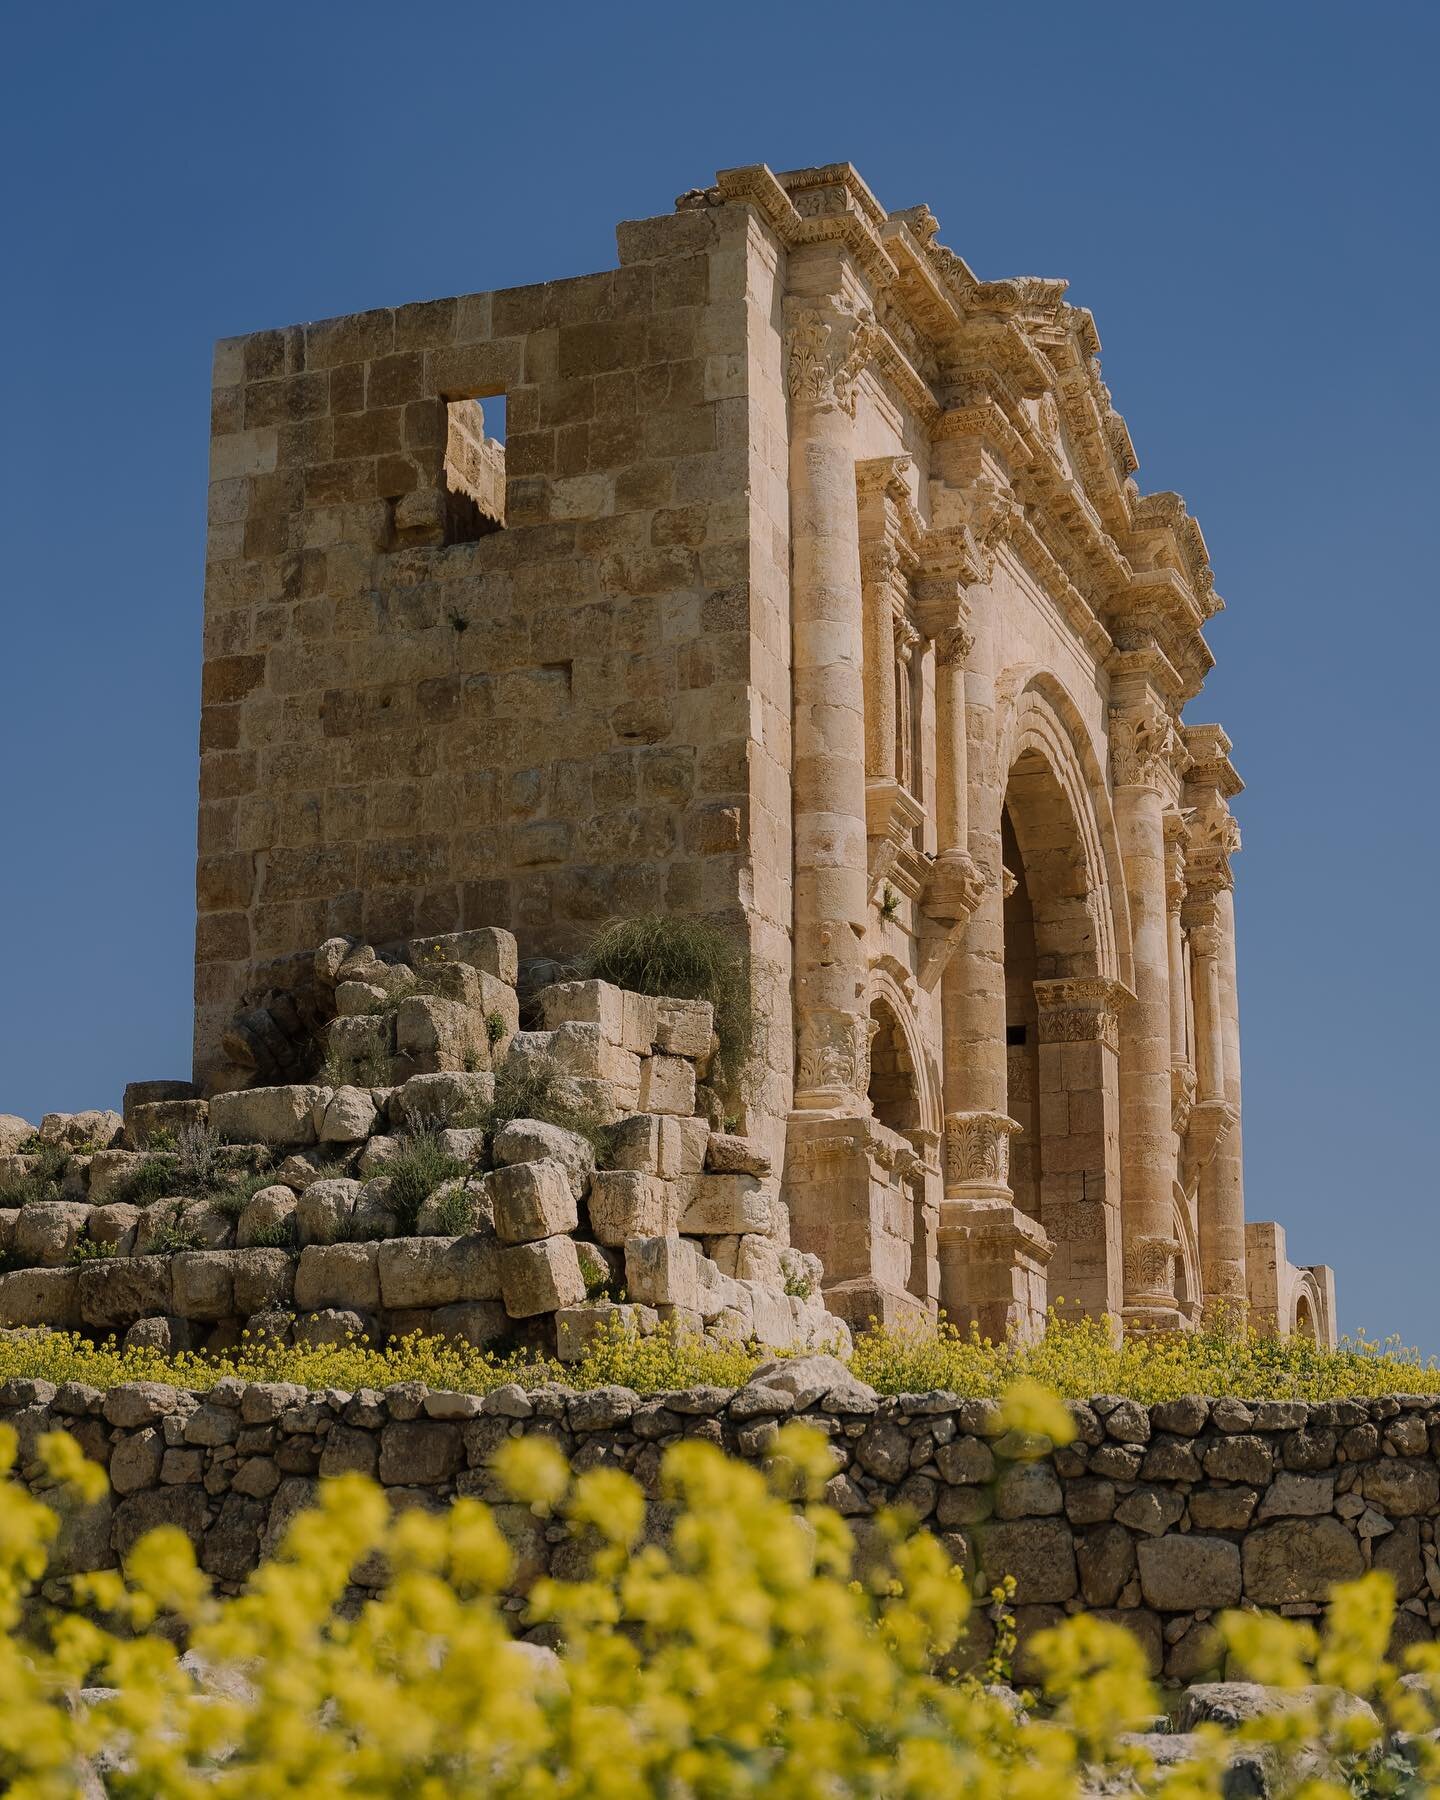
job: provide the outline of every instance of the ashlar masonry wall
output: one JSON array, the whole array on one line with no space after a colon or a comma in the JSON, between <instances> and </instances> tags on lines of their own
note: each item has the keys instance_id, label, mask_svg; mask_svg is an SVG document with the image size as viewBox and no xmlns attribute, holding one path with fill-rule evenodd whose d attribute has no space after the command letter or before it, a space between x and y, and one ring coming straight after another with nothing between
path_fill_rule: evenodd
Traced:
<instances>
[{"instance_id":1,"label":"ashlar masonry wall","mask_svg":"<svg viewBox=\"0 0 1440 1800\"><path fill-rule=\"evenodd\" d=\"M196 1069L201 1081L218 1059L218 1040L256 968L340 932L375 943L493 923L516 930L525 954L563 954L604 918L656 909L732 922L783 988L789 977L788 623L784 408L775 333L750 356L750 313L775 310L775 270L751 218L741 211L678 214L619 228L621 268L576 279L371 312L223 341L215 359L199 828ZM444 463L452 403L504 394L507 405L505 526L459 541ZM792 1064L786 1011L769 1054L783 1088Z\"/></svg>"}]
</instances>

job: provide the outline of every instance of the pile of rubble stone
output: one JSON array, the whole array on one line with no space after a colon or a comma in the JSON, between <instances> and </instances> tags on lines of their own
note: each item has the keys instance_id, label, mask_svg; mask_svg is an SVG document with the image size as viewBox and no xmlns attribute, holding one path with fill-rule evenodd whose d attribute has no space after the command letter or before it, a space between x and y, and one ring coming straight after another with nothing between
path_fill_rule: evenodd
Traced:
<instances>
[{"instance_id":1,"label":"pile of rubble stone","mask_svg":"<svg viewBox=\"0 0 1440 1800\"><path fill-rule=\"evenodd\" d=\"M127 1087L123 1113L48 1114L37 1129L7 1116L0 1129L0 1327L44 1325L171 1347L225 1348L245 1332L301 1341L383 1340L415 1332L578 1357L597 1331L616 1322L645 1335L660 1326L788 1348L845 1345L845 1326L824 1309L819 1261L789 1247L788 1215L763 1146L711 1126L696 1095L715 1046L710 1003L631 994L601 981L560 981L533 996L540 1029L520 1031L515 939L494 929L415 941L390 958L338 938L320 947L314 965L334 993L335 1016L322 1026L325 1072L364 1070L367 1078L244 1088L202 1097L188 1083L142 1082ZM456 1171L407 1215L392 1200L393 1173L422 1138ZM540 1118L490 1119L498 1078L559 1100L564 1115L598 1122L590 1133ZM163 1191L170 1170L192 1168L199 1153L212 1173L205 1192Z\"/></svg>"}]
</instances>

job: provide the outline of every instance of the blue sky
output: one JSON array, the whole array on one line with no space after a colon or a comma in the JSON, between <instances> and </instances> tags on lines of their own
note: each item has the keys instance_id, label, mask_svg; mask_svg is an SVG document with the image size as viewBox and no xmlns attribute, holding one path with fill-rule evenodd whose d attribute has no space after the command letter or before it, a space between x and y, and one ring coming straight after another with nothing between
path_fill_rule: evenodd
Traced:
<instances>
[{"instance_id":1,"label":"blue sky","mask_svg":"<svg viewBox=\"0 0 1440 1800\"><path fill-rule=\"evenodd\" d=\"M124 1080L188 1071L193 843L209 362L215 337L330 314L613 266L615 221L668 211L675 195L733 164L853 161L888 207L928 202L948 242L982 275L1065 275L1099 322L1107 380L1133 431L1146 488L1179 488L1203 524L1228 610L1209 631L1220 665L1189 716L1224 723L1250 790L1237 805L1247 845L1238 863L1249 1212L1286 1222L1294 1258L1338 1266L1341 1322L1440 1350L1437 1274L1434 700L1436 629L1436 8L1417 4L997 5L492 6L254 1L228 7L152 2L9 7L0 73L0 145L6 244L0 675L0 945L0 1112L116 1103Z\"/></svg>"}]
</instances>

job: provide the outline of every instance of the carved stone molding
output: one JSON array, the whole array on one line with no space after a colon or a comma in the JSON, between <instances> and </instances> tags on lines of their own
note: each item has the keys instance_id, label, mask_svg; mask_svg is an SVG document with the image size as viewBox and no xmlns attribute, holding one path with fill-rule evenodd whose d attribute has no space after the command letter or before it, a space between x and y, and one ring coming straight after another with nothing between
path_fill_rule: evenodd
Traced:
<instances>
[{"instance_id":1,"label":"carved stone molding","mask_svg":"<svg viewBox=\"0 0 1440 1800\"><path fill-rule=\"evenodd\" d=\"M924 911L939 922L947 924L960 924L972 915L982 900L989 884L985 873L967 852L954 849L943 852L933 863L921 903Z\"/></svg>"},{"instance_id":2,"label":"carved stone molding","mask_svg":"<svg viewBox=\"0 0 1440 1800\"><path fill-rule=\"evenodd\" d=\"M1208 1165L1214 1158L1238 1120L1239 1114L1233 1106L1222 1100L1199 1100L1192 1106L1186 1145L1189 1167L1192 1174Z\"/></svg>"},{"instance_id":3,"label":"carved stone molding","mask_svg":"<svg viewBox=\"0 0 1440 1800\"><path fill-rule=\"evenodd\" d=\"M1113 707L1109 715L1111 765L1115 787L1138 786L1163 789L1166 773L1172 765L1180 744L1173 718L1158 705L1150 704L1137 709Z\"/></svg>"},{"instance_id":4,"label":"carved stone molding","mask_svg":"<svg viewBox=\"0 0 1440 1800\"><path fill-rule=\"evenodd\" d=\"M1223 799L1213 793L1187 815L1187 860L1192 872L1192 885L1212 891L1233 886L1230 858L1241 849L1241 836L1239 826Z\"/></svg>"},{"instance_id":5,"label":"carved stone molding","mask_svg":"<svg viewBox=\"0 0 1440 1800\"><path fill-rule=\"evenodd\" d=\"M962 580L990 581L999 547L1013 533L1023 519L1023 508L1010 490L989 476L978 476L962 486L955 486L933 477L930 482L932 525L921 546L927 568L953 567Z\"/></svg>"},{"instance_id":6,"label":"carved stone molding","mask_svg":"<svg viewBox=\"0 0 1440 1800\"><path fill-rule=\"evenodd\" d=\"M976 636L962 624L957 623L941 629L934 636L937 664L943 668L965 665L973 652L976 642Z\"/></svg>"},{"instance_id":7,"label":"carved stone molding","mask_svg":"<svg viewBox=\"0 0 1440 1800\"><path fill-rule=\"evenodd\" d=\"M1142 1304L1158 1300L1173 1306L1174 1286L1174 1267L1181 1254L1181 1244L1173 1237L1142 1236L1131 1240L1124 1248L1125 1289L1128 1303Z\"/></svg>"},{"instance_id":8,"label":"carved stone molding","mask_svg":"<svg viewBox=\"0 0 1440 1800\"><path fill-rule=\"evenodd\" d=\"M1009 1197L1010 1139L1021 1131L1021 1126L1006 1114L975 1111L948 1113L945 1118L945 1184L947 1194L961 1193L1002 1198Z\"/></svg>"},{"instance_id":9,"label":"carved stone molding","mask_svg":"<svg viewBox=\"0 0 1440 1800\"><path fill-rule=\"evenodd\" d=\"M1118 1051L1120 1014L1133 998L1127 987L1103 977L1081 977L1039 981L1033 984L1039 1010L1038 1033L1041 1044L1095 1042L1113 1051Z\"/></svg>"},{"instance_id":10,"label":"carved stone molding","mask_svg":"<svg viewBox=\"0 0 1440 1800\"><path fill-rule=\"evenodd\" d=\"M858 378L878 347L880 333L869 308L850 309L832 295L819 301L787 301L786 357L788 394L792 402L836 407L854 418Z\"/></svg>"}]
</instances>

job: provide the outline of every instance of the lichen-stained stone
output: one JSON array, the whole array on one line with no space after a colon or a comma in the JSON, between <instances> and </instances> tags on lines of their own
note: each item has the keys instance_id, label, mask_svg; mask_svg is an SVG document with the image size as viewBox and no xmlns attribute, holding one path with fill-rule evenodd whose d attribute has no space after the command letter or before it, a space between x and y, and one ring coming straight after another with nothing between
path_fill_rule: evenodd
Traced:
<instances>
[{"instance_id":1,"label":"lichen-stained stone","mask_svg":"<svg viewBox=\"0 0 1440 1800\"><path fill-rule=\"evenodd\" d=\"M494 1099L494 1075L489 1073L449 1070L412 1075L392 1098L390 1117L416 1130L439 1129L462 1118L473 1109L482 1108Z\"/></svg>"},{"instance_id":2,"label":"lichen-stained stone","mask_svg":"<svg viewBox=\"0 0 1440 1800\"><path fill-rule=\"evenodd\" d=\"M257 1143L280 1147L303 1146L317 1141L314 1117L316 1104L328 1098L330 1090L313 1084L254 1088L215 1095L210 1102L210 1124L222 1141L237 1143Z\"/></svg>"},{"instance_id":3,"label":"lichen-stained stone","mask_svg":"<svg viewBox=\"0 0 1440 1800\"><path fill-rule=\"evenodd\" d=\"M222 1251L181 1252L173 1257L140 1258L140 1262L168 1266L173 1294L173 1310L179 1316L191 1321L214 1322L235 1316L241 1311L235 1300L233 1266L230 1253ZM171 1308L156 1308L163 1312Z\"/></svg>"},{"instance_id":4,"label":"lichen-stained stone","mask_svg":"<svg viewBox=\"0 0 1440 1800\"><path fill-rule=\"evenodd\" d=\"M1286 1520L1253 1529L1245 1538L1242 1545L1244 1598L1261 1607L1327 1600L1334 1583L1358 1578L1366 1566L1356 1537L1336 1517Z\"/></svg>"},{"instance_id":5,"label":"lichen-stained stone","mask_svg":"<svg viewBox=\"0 0 1440 1800\"><path fill-rule=\"evenodd\" d=\"M242 1318L291 1307L294 1294L296 1263L288 1251L280 1248L252 1247L225 1253L232 1273L236 1315Z\"/></svg>"},{"instance_id":6,"label":"lichen-stained stone","mask_svg":"<svg viewBox=\"0 0 1440 1800\"><path fill-rule=\"evenodd\" d=\"M652 1237L634 1237L625 1243L626 1290L632 1300L655 1306L675 1305L698 1313L701 1309L704 1280L702 1269L706 1260L691 1241L680 1236L659 1235Z\"/></svg>"},{"instance_id":7,"label":"lichen-stained stone","mask_svg":"<svg viewBox=\"0 0 1440 1800\"><path fill-rule=\"evenodd\" d=\"M402 1000L396 1012L396 1050L420 1072L485 1072L490 1067L491 1047L483 1013L460 1002L429 995L411 995Z\"/></svg>"},{"instance_id":8,"label":"lichen-stained stone","mask_svg":"<svg viewBox=\"0 0 1440 1800\"><path fill-rule=\"evenodd\" d=\"M125 1105L126 1139L137 1149L143 1149L156 1137L178 1138L184 1132L202 1133L209 1124L209 1107L205 1100L189 1097L159 1100L141 1104Z\"/></svg>"},{"instance_id":9,"label":"lichen-stained stone","mask_svg":"<svg viewBox=\"0 0 1440 1800\"><path fill-rule=\"evenodd\" d=\"M1203 1459L1206 1474L1213 1479L1263 1485L1269 1482L1274 1468L1274 1457L1270 1444L1265 1438L1255 1435L1242 1434L1219 1439L1205 1451Z\"/></svg>"},{"instance_id":10,"label":"lichen-stained stone","mask_svg":"<svg viewBox=\"0 0 1440 1800\"><path fill-rule=\"evenodd\" d=\"M1160 1611L1187 1612L1200 1608L1224 1608L1238 1605L1241 1597L1241 1559L1238 1547L1225 1539L1192 1533L1141 1540L1137 1547L1140 1582L1145 1604Z\"/></svg>"},{"instance_id":11,"label":"lichen-stained stone","mask_svg":"<svg viewBox=\"0 0 1440 1800\"><path fill-rule=\"evenodd\" d=\"M1361 1478L1361 1490L1367 1500L1395 1518L1421 1515L1432 1512L1440 1505L1440 1472L1433 1466L1397 1457L1382 1459L1366 1467Z\"/></svg>"},{"instance_id":12,"label":"lichen-stained stone","mask_svg":"<svg viewBox=\"0 0 1440 1800\"><path fill-rule=\"evenodd\" d=\"M714 1009L709 1001L662 998L657 1002L656 1049L669 1055L702 1061L709 1056L714 1032Z\"/></svg>"},{"instance_id":13,"label":"lichen-stained stone","mask_svg":"<svg viewBox=\"0 0 1440 1800\"><path fill-rule=\"evenodd\" d=\"M411 964L418 969L427 969L442 962L461 962L492 976L513 989L518 972L518 947L516 937L507 930L491 927L414 938L407 944Z\"/></svg>"},{"instance_id":14,"label":"lichen-stained stone","mask_svg":"<svg viewBox=\"0 0 1440 1800\"><path fill-rule=\"evenodd\" d=\"M772 1170L772 1157L763 1145L748 1137L733 1134L710 1131L707 1138L705 1166L713 1172L730 1174L741 1173L761 1177L768 1176Z\"/></svg>"},{"instance_id":15,"label":"lichen-stained stone","mask_svg":"<svg viewBox=\"0 0 1440 1800\"><path fill-rule=\"evenodd\" d=\"M521 1162L495 1169L485 1181L493 1207L497 1234L503 1244L516 1245L575 1231L578 1221L576 1200L569 1170L558 1161Z\"/></svg>"},{"instance_id":16,"label":"lichen-stained stone","mask_svg":"<svg viewBox=\"0 0 1440 1800\"><path fill-rule=\"evenodd\" d=\"M528 1318L578 1304L585 1298L586 1288L574 1242L570 1237L555 1236L502 1248L499 1253L500 1280L505 1309L511 1318Z\"/></svg>"},{"instance_id":17,"label":"lichen-stained stone","mask_svg":"<svg viewBox=\"0 0 1440 1800\"><path fill-rule=\"evenodd\" d=\"M119 1146L123 1138L124 1120L122 1115L106 1108L69 1113L54 1112L43 1115L37 1134L41 1143L67 1147L79 1151L105 1149Z\"/></svg>"}]
</instances>

